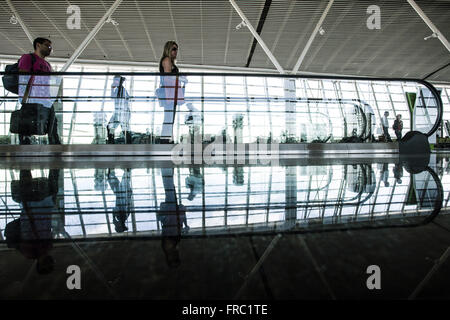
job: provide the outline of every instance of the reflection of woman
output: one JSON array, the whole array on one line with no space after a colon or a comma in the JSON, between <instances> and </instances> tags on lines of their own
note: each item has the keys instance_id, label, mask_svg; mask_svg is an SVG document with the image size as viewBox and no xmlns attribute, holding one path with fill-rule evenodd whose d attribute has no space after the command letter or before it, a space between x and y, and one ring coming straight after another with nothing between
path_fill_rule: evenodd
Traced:
<instances>
[{"instance_id":1,"label":"reflection of woman","mask_svg":"<svg viewBox=\"0 0 450 320\"><path fill-rule=\"evenodd\" d=\"M181 89L181 81L177 75L174 76L161 76L160 82L161 88L164 88L164 95L165 97L162 104L164 108L164 119L162 127L161 139L161 143L173 143L173 126L175 115L175 107L184 103L184 95ZM179 70L175 63L178 51L178 44L174 41L169 41L165 43L163 54L160 61L159 68L160 73L167 73L178 74Z\"/></svg>"},{"instance_id":2,"label":"reflection of woman","mask_svg":"<svg viewBox=\"0 0 450 320\"><path fill-rule=\"evenodd\" d=\"M178 245L181 239L181 234L189 229L186 217L186 208L183 204L178 204L177 199L173 176L173 168L162 168L161 171L165 193L165 201L160 204L160 209L157 215L158 222L160 221L162 229L162 247L165 254L168 266L173 267L178 267L180 264Z\"/></svg>"},{"instance_id":3,"label":"reflection of woman","mask_svg":"<svg viewBox=\"0 0 450 320\"><path fill-rule=\"evenodd\" d=\"M126 221L131 213L134 212L134 208L133 193L131 186L131 169L127 168L123 173L122 180L120 183L117 177L116 177L114 169L110 169L108 173L108 182L116 197L116 202L115 207L113 210L113 223L114 223L116 232L120 233L128 230L128 227L126 225Z\"/></svg>"}]
</instances>

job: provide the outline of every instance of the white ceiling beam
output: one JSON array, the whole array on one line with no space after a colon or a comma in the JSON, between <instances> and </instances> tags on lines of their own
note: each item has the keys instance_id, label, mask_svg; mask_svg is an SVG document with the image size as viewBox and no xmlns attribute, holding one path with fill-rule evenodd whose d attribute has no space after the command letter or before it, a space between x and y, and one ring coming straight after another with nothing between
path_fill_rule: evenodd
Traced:
<instances>
[{"instance_id":1,"label":"white ceiling beam","mask_svg":"<svg viewBox=\"0 0 450 320\"><path fill-rule=\"evenodd\" d=\"M308 51L309 51L310 47L322 25L334 1L335 0L330 0L327 6L317 24L306 45L303 50L292 71L292 74L296 74L298 71Z\"/></svg>"},{"instance_id":2,"label":"white ceiling beam","mask_svg":"<svg viewBox=\"0 0 450 320\"><path fill-rule=\"evenodd\" d=\"M264 51L274 65L278 71L279 73L284 74L285 72L284 70L278 62L277 60L259 35L255 30L251 24L234 0L229 0L231 4L236 11L244 22L254 37L258 42L261 46Z\"/></svg>"},{"instance_id":3,"label":"white ceiling beam","mask_svg":"<svg viewBox=\"0 0 450 320\"><path fill-rule=\"evenodd\" d=\"M134 57L129 47L129 46L123 36L118 26L113 24L113 26L118 34L126 51L128 52L130 59L134 60ZM102 0L100 1L104 8L106 9L106 7Z\"/></svg>"},{"instance_id":4,"label":"white ceiling beam","mask_svg":"<svg viewBox=\"0 0 450 320\"><path fill-rule=\"evenodd\" d=\"M93 38L95 37L98 32L106 22L107 20L114 12L121 3L124 0L116 0L112 6L110 8L100 20L94 28L80 45L75 51L60 71L61 72L65 72L80 55L88 45Z\"/></svg>"},{"instance_id":5,"label":"white ceiling beam","mask_svg":"<svg viewBox=\"0 0 450 320\"><path fill-rule=\"evenodd\" d=\"M34 40L34 39L31 33L28 28L23 21L10 0L6 0L6 1L12 12L21 26L23 30L29 39L32 44Z\"/></svg>"},{"instance_id":6,"label":"white ceiling beam","mask_svg":"<svg viewBox=\"0 0 450 320\"><path fill-rule=\"evenodd\" d=\"M17 48L22 52L24 53L28 51L29 50L26 50L16 43L15 39L11 39L7 34L0 31L0 36L4 37L6 39L10 42Z\"/></svg>"},{"instance_id":7,"label":"white ceiling beam","mask_svg":"<svg viewBox=\"0 0 450 320\"><path fill-rule=\"evenodd\" d=\"M58 27L52 20L43 10L39 4L34 1L31 1L31 2L41 13L50 23L57 31L67 42L74 50L76 47L73 43Z\"/></svg>"},{"instance_id":8,"label":"white ceiling beam","mask_svg":"<svg viewBox=\"0 0 450 320\"><path fill-rule=\"evenodd\" d=\"M414 0L407 0L408 2L418 14L427 25L433 32L446 48L450 53L450 44L448 40L446 38L439 30L431 21L416 3Z\"/></svg>"},{"instance_id":9,"label":"white ceiling beam","mask_svg":"<svg viewBox=\"0 0 450 320\"><path fill-rule=\"evenodd\" d=\"M106 58L108 58L108 55L104 49L98 41L98 40L94 38L93 41L94 39L94 41L102 52L103 56ZM84 27L88 30L89 30L89 28L86 23L85 23L83 19L81 19L81 23L82 22ZM67 0L66 1L66 2L70 7L71 3Z\"/></svg>"},{"instance_id":10,"label":"white ceiling beam","mask_svg":"<svg viewBox=\"0 0 450 320\"><path fill-rule=\"evenodd\" d=\"M145 22L145 20L141 9L139 5L137 0L135 0L135 5L137 9L137 11L139 15L145 32L151 49L154 55L156 61L158 59L152 40L150 36L150 33Z\"/></svg>"},{"instance_id":11,"label":"white ceiling beam","mask_svg":"<svg viewBox=\"0 0 450 320\"><path fill-rule=\"evenodd\" d=\"M291 1L289 6L284 17L282 24L276 36L273 44L271 50L274 53L278 44L279 40L283 34L285 27L295 6L297 2L295 1ZM266 64L267 66L268 62L266 59Z\"/></svg>"}]
</instances>

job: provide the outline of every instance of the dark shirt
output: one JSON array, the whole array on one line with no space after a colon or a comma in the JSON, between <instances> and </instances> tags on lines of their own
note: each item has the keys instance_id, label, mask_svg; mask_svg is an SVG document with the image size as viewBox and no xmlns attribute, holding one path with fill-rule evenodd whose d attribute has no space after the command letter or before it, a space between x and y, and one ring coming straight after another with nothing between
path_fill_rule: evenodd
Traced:
<instances>
[{"instance_id":1,"label":"dark shirt","mask_svg":"<svg viewBox=\"0 0 450 320\"><path fill-rule=\"evenodd\" d=\"M164 68L162 64L162 62L165 57L160 60L159 69L160 73L165 73ZM173 64L171 72L174 73L178 73L179 71L179 70L175 64Z\"/></svg>"},{"instance_id":2,"label":"dark shirt","mask_svg":"<svg viewBox=\"0 0 450 320\"><path fill-rule=\"evenodd\" d=\"M393 128L396 131L402 131L403 127L403 123L402 120L397 120L397 119L394 121Z\"/></svg>"}]
</instances>

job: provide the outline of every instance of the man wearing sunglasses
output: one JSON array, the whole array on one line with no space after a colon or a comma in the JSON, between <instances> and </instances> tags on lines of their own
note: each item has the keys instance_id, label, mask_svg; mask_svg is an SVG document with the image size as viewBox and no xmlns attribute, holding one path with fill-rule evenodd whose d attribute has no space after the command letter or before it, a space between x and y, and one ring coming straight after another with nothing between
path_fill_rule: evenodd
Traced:
<instances>
[{"instance_id":1,"label":"man wearing sunglasses","mask_svg":"<svg viewBox=\"0 0 450 320\"><path fill-rule=\"evenodd\" d=\"M48 109L49 113L48 117L47 128L49 144L60 144L60 140L57 131L57 118L56 120L53 104L55 99L51 96L51 76L37 75L32 76L28 75L19 75L19 102L23 104L39 104ZM52 43L49 39L38 37L33 42L34 52L31 54L24 54L19 61L19 72L31 72L35 73L48 72L52 72L51 64L45 60L52 53ZM31 144L31 137L19 133L19 138L20 144Z\"/></svg>"}]
</instances>

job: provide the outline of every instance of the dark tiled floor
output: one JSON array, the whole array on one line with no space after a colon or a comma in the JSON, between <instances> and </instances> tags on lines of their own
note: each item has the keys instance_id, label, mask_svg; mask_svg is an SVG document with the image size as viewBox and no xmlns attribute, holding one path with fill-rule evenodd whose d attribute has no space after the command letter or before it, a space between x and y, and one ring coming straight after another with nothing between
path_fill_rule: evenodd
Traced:
<instances>
[{"instance_id":1,"label":"dark tiled floor","mask_svg":"<svg viewBox=\"0 0 450 320\"><path fill-rule=\"evenodd\" d=\"M14 251L2 252L0 263L0 295L5 298L28 298L51 299L59 298L184 299L302 299L407 299L450 245L450 233L432 223L425 226L413 228L348 231L341 231L306 235L294 234L284 235L277 240L272 236L184 239L180 243L180 266L174 269L167 266L159 240L134 240L79 244L81 248L89 258L90 262L79 256L70 244L59 245L52 250L57 264L51 275L41 276L34 272L33 263ZM424 286L417 298L450 298L450 259L446 260ZM66 288L66 267L72 264L80 265L82 272L82 289L71 291ZM366 268L374 263L381 268L381 290L368 290L366 286ZM259 269L250 273L271 243L274 245ZM449 223L450 215L439 219Z\"/></svg>"}]
</instances>

